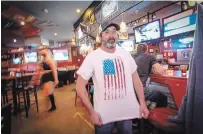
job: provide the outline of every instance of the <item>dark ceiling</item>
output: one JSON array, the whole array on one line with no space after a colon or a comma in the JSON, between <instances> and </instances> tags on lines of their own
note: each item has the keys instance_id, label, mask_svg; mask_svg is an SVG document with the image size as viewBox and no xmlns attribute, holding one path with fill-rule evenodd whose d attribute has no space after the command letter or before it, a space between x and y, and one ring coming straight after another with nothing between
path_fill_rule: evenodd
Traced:
<instances>
[{"instance_id":1,"label":"dark ceiling","mask_svg":"<svg viewBox=\"0 0 203 134\"><path fill-rule=\"evenodd\" d=\"M30 15L34 17L35 17L35 19L30 25L26 27L24 26L26 28L30 30L24 30L25 34L27 32L35 34L39 34L45 39L49 40L62 41L66 41L73 38L73 25L78 19L81 15L88 7L92 2L93 1L3 1L1 11L5 12L7 13L5 18L4 15L1 20L2 20L2 26L8 30L18 30L23 27L21 26L15 21L13 21L13 17L9 16L8 18L8 12L6 12L10 7L11 6L20 10L17 11L27 17ZM75 10L79 8L81 11L79 14L75 12L77 11ZM48 13L45 12L45 9L47 9ZM57 36L54 35L54 33L57 33ZM22 33L18 33L16 34L20 34L24 35Z\"/></svg>"}]
</instances>

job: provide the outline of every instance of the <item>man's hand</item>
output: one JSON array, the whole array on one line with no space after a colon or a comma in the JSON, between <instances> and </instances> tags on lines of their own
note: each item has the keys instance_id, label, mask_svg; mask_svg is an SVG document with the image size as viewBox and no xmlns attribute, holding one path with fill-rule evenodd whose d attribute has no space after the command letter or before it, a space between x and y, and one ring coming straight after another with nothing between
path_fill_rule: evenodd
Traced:
<instances>
[{"instance_id":1,"label":"man's hand","mask_svg":"<svg viewBox=\"0 0 203 134\"><path fill-rule=\"evenodd\" d=\"M140 106L140 111L141 117L145 118L146 119L147 119L149 115L149 111L145 104L141 105Z\"/></svg>"},{"instance_id":2,"label":"man's hand","mask_svg":"<svg viewBox=\"0 0 203 134\"><path fill-rule=\"evenodd\" d=\"M95 111L94 111L90 113L90 118L93 123L94 124L98 126L101 126L102 124L102 120L99 114Z\"/></svg>"}]
</instances>

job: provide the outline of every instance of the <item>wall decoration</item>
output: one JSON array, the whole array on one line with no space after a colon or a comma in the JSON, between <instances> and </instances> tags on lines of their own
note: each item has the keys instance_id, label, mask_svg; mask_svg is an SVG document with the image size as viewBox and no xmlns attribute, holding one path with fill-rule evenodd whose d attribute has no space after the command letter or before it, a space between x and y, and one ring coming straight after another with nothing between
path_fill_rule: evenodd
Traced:
<instances>
[{"instance_id":1,"label":"wall decoration","mask_svg":"<svg viewBox=\"0 0 203 134\"><path fill-rule=\"evenodd\" d=\"M90 25L94 24L96 21L96 19L94 13L93 14L89 16L90 21Z\"/></svg>"},{"instance_id":2,"label":"wall decoration","mask_svg":"<svg viewBox=\"0 0 203 134\"><path fill-rule=\"evenodd\" d=\"M126 32L121 32L123 33L119 33L119 39L123 40L128 39L128 33Z\"/></svg>"},{"instance_id":3,"label":"wall decoration","mask_svg":"<svg viewBox=\"0 0 203 134\"><path fill-rule=\"evenodd\" d=\"M102 19L104 20L109 17L109 16L114 14L118 9L118 1L105 1L103 5L102 6Z\"/></svg>"}]
</instances>

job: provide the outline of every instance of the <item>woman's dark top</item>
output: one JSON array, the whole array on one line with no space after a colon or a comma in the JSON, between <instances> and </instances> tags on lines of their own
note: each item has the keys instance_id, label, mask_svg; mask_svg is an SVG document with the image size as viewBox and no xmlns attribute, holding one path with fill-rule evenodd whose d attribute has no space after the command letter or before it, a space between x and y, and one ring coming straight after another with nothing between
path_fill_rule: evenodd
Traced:
<instances>
[{"instance_id":1,"label":"woman's dark top","mask_svg":"<svg viewBox=\"0 0 203 134\"><path fill-rule=\"evenodd\" d=\"M42 81L41 79L42 84L47 83L45 82L53 81L54 83L54 77L52 71L48 73L47 73L42 76ZM43 62L42 65L43 69L46 70L51 70L51 69L47 63L45 62Z\"/></svg>"},{"instance_id":2,"label":"woman's dark top","mask_svg":"<svg viewBox=\"0 0 203 134\"><path fill-rule=\"evenodd\" d=\"M46 70L51 70L51 69L47 63L45 62L43 62L42 65L43 69Z\"/></svg>"}]
</instances>

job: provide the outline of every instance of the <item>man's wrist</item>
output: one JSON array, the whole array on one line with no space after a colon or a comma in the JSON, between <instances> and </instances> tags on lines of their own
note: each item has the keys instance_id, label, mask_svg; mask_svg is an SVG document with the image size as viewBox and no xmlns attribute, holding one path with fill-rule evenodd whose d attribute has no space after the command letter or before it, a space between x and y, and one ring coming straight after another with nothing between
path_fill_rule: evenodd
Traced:
<instances>
[{"instance_id":1,"label":"man's wrist","mask_svg":"<svg viewBox=\"0 0 203 134\"><path fill-rule=\"evenodd\" d=\"M145 99L144 101L140 101L140 106L146 106Z\"/></svg>"}]
</instances>

